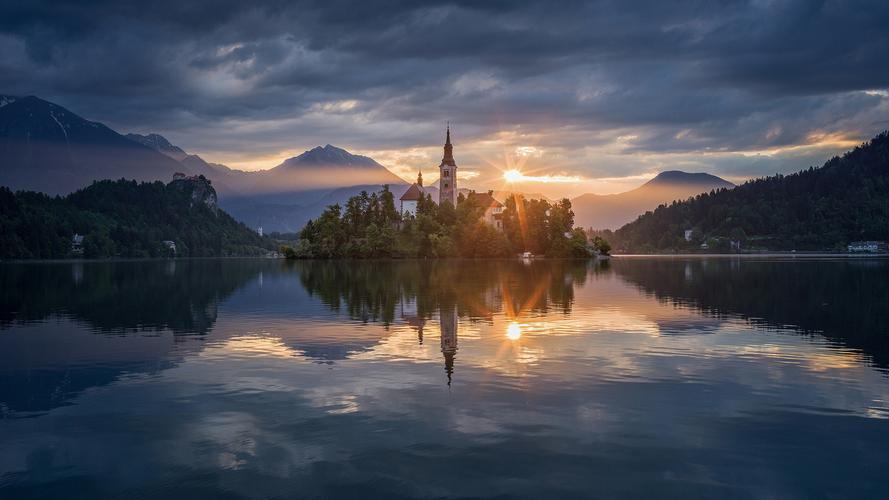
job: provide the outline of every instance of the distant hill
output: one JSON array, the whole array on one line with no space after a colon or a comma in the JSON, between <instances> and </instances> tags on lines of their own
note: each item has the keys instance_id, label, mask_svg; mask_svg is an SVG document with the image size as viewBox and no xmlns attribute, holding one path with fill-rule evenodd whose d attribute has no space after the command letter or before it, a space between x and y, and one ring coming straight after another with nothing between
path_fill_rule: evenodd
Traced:
<instances>
[{"instance_id":1,"label":"distant hill","mask_svg":"<svg viewBox=\"0 0 889 500\"><path fill-rule=\"evenodd\" d=\"M264 192L291 191L298 187L305 189L334 188L362 185L407 184L404 180L394 174L376 161L366 156L354 155L343 149L328 144L323 147L316 147L297 156L286 160L279 165L267 171L256 172L256 185L262 187Z\"/></svg>"},{"instance_id":2,"label":"distant hill","mask_svg":"<svg viewBox=\"0 0 889 500\"><path fill-rule=\"evenodd\" d=\"M174 173L184 168L180 163L150 148L132 141L100 123L88 121L60 106L32 96L24 97L0 96L0 161L4 167L0 171L0 185L16 189L40 191L50 194L64 194L89 185L93 180L126 178L140 180L171 179Z\"/></svg>"},{"instance_id":3,"label":"distant hill","mask_svg":"<svg viewBox=\"0 0 889 500\"><path fill-rule=\"evenodd\" d=\"M202 175L211 180L220 197L220 205L238 219L255 226L262 223L267 230L294 230L324 209L316 204L323 198L345 199L364 190L374 191L389 183L396 192L408 184L370 157L352 154L330 144L312 149L292 158L269 170L248 172L209 162L173 144L160 134L120 134L100 123L87 120L58 105L32 96L24 97L0 95L0 185L15 190L29 190L55 195L64 195L88 186L95 180L127 178L142 181L169 181L177 171L192 175Z\"/></svg>"},{"instance_id":4,"label":"distant hill","mask_svg":"<svg viewBox=\"0 0 889 500\"><path fill-rule=\"evenodd\" d=\"M217 207L217 195L210 182L202 177L161 182L141 183L125 180L96 182L63 198L22 191L14 193L7 188L0 189L0 258L62 258L76 256L80 253L72 249L73 235L83 235L82 248L84 257L155 257L172 255L164 240L175 242L177 256L238 256L261 255L277 247L271 239L261 237Z\"/></svg>"},{"instance_id":5,"label":"distant hill","mask_svg":"<svg viewBox=\"0 0 889 500\"><path fill-rule=\"evenodd\" d=\"M188 170L204 172L218 184L222 184L220 205L236 218L252 227L262 225L265 230L286 232L298 230L310 219L318 216L330 204L341 203L362 191L374 192L389 184L397 198L409 184L370 157L352 154L345 150L329 144L323 147L317 147L289 159L270 170L250 172L235 170L222 165L205 162L201 157L188 153L159 134L127 134L128 138L150 147L183 163Z\"/></svg>"},{"instance_id":6,"label":"distant hill","mask_svg":"<svg viewBox=\"0 0 889 500\"><path fill-rule=\"evenodd\" d=\"M287 232L299 230L310 219L318 217L329 204L342 203L362 191L374 192L389 184L398 197L408 184L376 161L366 156L354 155L343 149L328 144L323 147L317 147L284 161L273 169L249 173L242 182L242 188L247 193L224 198L222 203L235 217L254 227L261 224L266 230Z\"/></svg>"},{"instance_id":7,"label":"distant hill","mask_svg":"<svg viewBox=\"0 0 889 500\"><path fill-rule=\"evenodd\" d=\"M575 214L575 224L580 227L599 229L615 229L633 220L647 211L655 209L658 205L678 200L683 200L701 193L716 189L733 188L734 184L707 173L688 173L680 171L664 171L638 188L623 193L606 195L585 194L572 199L572 208Z\"/></svg>"},{"instance_id":8,"label":"distant hill","mask_svg":"<svg viewBox=\"0 0 889 500\"><path fill-rule=\"evenodd\" d=\"M182 166L181 171L197 175L203 175L214 182L215 187L222 197L237 195L242 190L250 173L231 169L224 165L207 162L198 155L188 153L181 148L171 143L164 136L154 133L144 135L129 133L125 137L133 141L153 149L162 154L179 162Z\"/></svg>"},{"instance_id":9,"label":"distant hill","mask_svg":"<svg viewBox=\"0 0 889 500\"><path fill-rule=\"evenodd\" d=\"M741 243L742 248L757 248L775 250L807 250L842 249L852 240L889 240L889 132L885 132L840 157L833 158L819 168L810 168L791 175L780 175L753 180L734 189L702 194L692 200L661 207L616 231L613 242L619 250L634 252L685 251L698 249L705 242L709 251L727 249L731 240ZM686 229L693 230L692 241L686 242L683 236Z\"/></svg>"}]
</instances>

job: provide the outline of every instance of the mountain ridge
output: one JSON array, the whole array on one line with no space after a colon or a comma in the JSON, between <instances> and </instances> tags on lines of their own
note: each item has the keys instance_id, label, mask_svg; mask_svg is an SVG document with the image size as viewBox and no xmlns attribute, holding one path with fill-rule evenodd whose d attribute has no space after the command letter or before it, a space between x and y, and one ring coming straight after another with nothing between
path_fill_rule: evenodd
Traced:
<instances>
[{"instance_id":1,"label":"mountain ridge","mask_svg":"<svg viewBox=\"0 0 889 500\"><path fill-rule=\"evenodd\" d=\"M654 177L636 188L620 193L601 195L590 193L584 194L571 199L577 226L596 229L615 229L633 220L640 215L662 204L685 199L698 194L716 189L733 189L735 185L717 176L702 172L693 173L676 170L662 171Z\"/></svg>"},{"instance_id":2,"label":"mountain ridge","mask_svg":"<svg viewBox=\"0 0 889 500\"><path fill-rule=\"evenodd\" d=\"M845 250L847 244L857 240L889 240L889 130L838 157L832 158L819 167L812 167L792 174L771 176L748 181L734 189L709 192L646 213L614 232L616 247L623 251L642 252L698 251L704 243L709 251L723 251L748 249L767 250ZM691 230L691 238L684 237L686 230Z\"/></svg>"},{"instance_id":3,"label":"mountain ridge","mask_svg":"<svg viewBox=\"0 0 889 500\"><path fill-rule=\"evenodd\" d=\"M0 172L0 185L55 194L65 194L86 186L94 180L126 177L142 181L171 178L176 171L181 170L180 163L152 149L129 139L100 123L87 120L61 106L33 96L16 97L11 100L7 97L0 111L0 154L4 161L4 168Z\"/></svg>"}]
</instances>

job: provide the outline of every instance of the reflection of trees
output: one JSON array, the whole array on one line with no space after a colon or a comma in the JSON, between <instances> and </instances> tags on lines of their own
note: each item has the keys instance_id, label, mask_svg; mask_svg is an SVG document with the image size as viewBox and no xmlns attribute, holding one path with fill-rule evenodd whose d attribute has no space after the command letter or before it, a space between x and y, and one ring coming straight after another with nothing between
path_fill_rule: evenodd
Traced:
<instances>
[{"instance_id":1,"label":"reflection of trees","mask_svg":"<svg viewBox=\"0 0 889 500\"><path fill-rule=\"evenodd\" d=\"M293 263L306 290L333 310L346 312L350 318L366 322L375 321L388 325L395 321L397 311L402 320L417 330L418 342L422 344L426 322L437 314L439 319L441 348L449 385L452 377L458 345L458 316L472 321L489 319L496 313L502 313L511 318L517 318L529 313L570 312L574 299L574 287L586 282L587 261L557 260L523 262L516 260L459 260L415 261L301 261Z\"/></svg>"},{"instance_id":2,"label":"reflection of trees","mask_svg":"<svg viewBox=\"0 0 889 500\"><path fill-rule=\"evenodd\" d=\"M725 259L681 260L655 259L651 260L616 260L612 266L622 278L661 300L692 306L711 316L733 314L774 327L791 327L804 334L817 333L838 344L862 350L882 368L889 368L889 262L868 260L816 261L799 260L784 262L771 260L751 261L740 259Z\"/></svg>"},{"instance_id":3,"label":"reflection of trees","mask_svg":"<svg viewBox=\"0 0 889 500\"><path fill-rule=\"evenodd\" d=\"M455 306L459 316L474 319L488 318L497 311L512 315L530 311L545 313L554 309L567 313L573 304L575 284L583 284L587 271L585 262L568 260L536 261L525 264L519 261L493 260L476 260L430 261L419 260L415 261L304 261L296 262L302 284L310 294L318 297L333 310L346 312L351 318L363 321L377 321L388 324L394 321L398 304L410 302L415 306L417 316L428 318L445 307Z\"/></svg>"},{"instance_id":4,"label":"reflection of trees","mask_svg":"<svg viewBox=\"0 0 889 500\"><path fill-rule=\"evenodd\" d=\"M0 265L0 330L56 316L85 322L95 331L108 333L170 329L175 334L207 334L215 325L217 304L262 271L280 269L281 263L272 261L243 261L196 260L186 261L85 262ZM60 346L50 342L39 347L45 363L32 367L14 360L25 352L12 349L0 352L0 411L24 412L45 411L65 404L84 390L113 382L123 373L150 373L173 366L186 351L180 347L175 354L156 336L135 336L130 340L140 347L132 352L106 342L107 338L90 335L79 336L73 331L67 337L74 337L80 348L73 354L67 350L64 341ZM6 345L37 345L38 340L17 344L15 339L23 337L10 335ZM78 356L101 358L101 363L77 363Z\"/></svg>"},{"instance_id":5,"label":"reflection of trees","mask_svg":"<svg viewBox=\"0 0 889 500\"><path fill-rule=\"evenodd\" d=\"M264 267L281 264L267 261L244 261L229 266L222 260L188 261L82 262L75 263L0 265L0 329L19 323L41 320L56 314L88 322L96 330L110 332L133 330L170 329L175 333L207 333L215 324L217 303L257 275Z\"/></svg>"}]
</instances>

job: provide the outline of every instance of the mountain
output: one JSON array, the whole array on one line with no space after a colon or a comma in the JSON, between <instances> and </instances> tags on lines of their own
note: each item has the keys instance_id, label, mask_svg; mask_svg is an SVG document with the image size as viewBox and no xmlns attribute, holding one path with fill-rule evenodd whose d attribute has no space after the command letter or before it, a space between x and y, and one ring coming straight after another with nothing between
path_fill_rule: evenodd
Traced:
<instances>
[{"instance_id":1,"label":"mountain","mask_svg":"<svg viewBox=\"0 0 889 500\"><path fill-rule=\"evenodd\" d=\"M252 226L262 225L266 230L287 232L299 230L309 219L316 218L330 204L343 203L350 197L364 191L372 192L380 190L383 185L389 185L398 196L407 185L405 181L371 158L350 153L344 149L328 144L323 147L316 147L297 156L288 159L270 170L245 173L238 184L241 192L223 198L223 206L237 218Z\"/></svg>"},{"instance_id":2,"label":"mountain","mask_svg":"<svg viewBox=\"0 0 889 500\"><path fill-rule=\"evenodd\" d=\"M146 135L128 134L127 138L154 149L180 162L192 172L199 172L213 179L215 185L220 186L220 205L236 218L252 227L263 226L266 231L290 232L299 230L309 219L316 218L329 204L342 203L362 191L377 192L388 183L398 198L408 184L371 158L350 153L344 149L329 144L322 147L316 147L297 156L288 159L270 170L250 172L231 169L223 165L208 163L199 156L188 153L159 134L152 133Z\"/></svg>"},{"instance_id":3,"label":"mountain","mask_svg":"<svg viewBox=\"0 0 889 500\"><path fill-rule=\"evenodd\" d=\"M236 195L243 190L242 186L250 175L246 172L231 169L224 165L207 162L197 155L188 153L181 148L173 144L162 135L154 133L144 135L129 133L126 138L150 148L181 163L184 171L197 175L203 175L213 181L217 190L223 196Z\"/></svg>"},{"instance_id":4,"label":"mountain","mask_svg":"<svg viewBox=\"0 0 889 500\"><path fill-rule=\"evenodd\" d=\"M849 242L857 240L889 240L889 132L884 132L871 140L840 157L835 157L818 168L811 168L789 175L779 175L749 181L734 189L702 194L692 199L660 208L619 229L614 235L615 248L631 252L663 252L696 250L706 241L709 250L730 250L730 240L743 249L791 250L842 250ZM693 230L691 241L685 241L684 230Z\"/></svg>"},{"instance_id":5,"label":"mountain","mask_svg":"<svg viewBox=\"0 0 889 500\"><path fill-rule=\"evenodd\" d=\"M657 206L677 200L683 200L701 193L721 189L732 189L735 185L718 177L705 173L690 173L679 171L664 171L638 188L623 193L606 195L585 194L572 199L572 208L575 214L575 224L580 227L599 229L613 229L628 223L647 211L655 209Z\"/></svg>"},{"instance_id":6,"label":"mountain","mask_svg":"<svg viewBox=\"0 0 889 500\"><path fill-rule=\"evenodd\" d=\"M143 183L125 180L96 182L63 198L53 198L41 193L22 191L14 193L7 188L0 189L0 258L63 258L80 254L72 246L74 234L82 235L82 254L87 257L151 257L168 256L172 253L164 241L174 241L177 256L201 257L262 255L275 248L275 243L268 238L261 237L217 207L217 195L209 180L202 177L178 178L166 184L161 182Z\"/></svg>"},{"instance_id":7,"label":"mountain","mask_svg":"<svg viewBox=\"0 0 889 500\"><path fill-rule=\"evenodd\" d=\"M371 158L354 154L330 144L312 149L292 158L269 170L247 172L212 163L173 144L160 134L129 134L124 136L100 123L89 121L56 104L32 96L24 97L0 95L0 185L16 190L32 190L54 195L64 195L101 179L170 180L177 171L190 175L202 175L211 180L220 197L220 205L237 218L254 226L261 223L269 230L296 230L309 218L316 217L324 209L316 204L323 198L341 200L365 190L374 191L389 183L395 191L408 184Z\"/></svg>"},{"instance_id":8,"label":"mountain","mask_svg":"<svg viewBox=\"0 0 889 500\"><path fill-rule=\"evenodd\" d=\"M60 106L32 96L23 97L1 96L0 101L0 154L3 166L0 170L0 185L19 189L40 191L50 194L64 194L89 185L93 180L123 178L141 180L171 179L174 173L183 169L180 163L150 148L128 139L102 124L86 120Z\"/></svg>"},{"instance_id":9,"label":"mountain","mask_svg":"<svg viewBox=\"0 0 889 500\"><path fill-rule=\"evenodd\" d=\"M404 180L394 174L370 157L352 154L343 149L328 144L323 147L316 147L297 156L286 160L279 165L269 170L256 173L255 186L266 192L294 191L296 187L304 190L363 185L374 185L381 186L387 184L396 185L407 184Z\"/></svg>"},{"instance_id":10,"label":"mountain","mask_svg":"<svg viewBox=\"0 0 889 500\"><path fill-rule=\"evenodd\" d=\"M129 133L124 137L156 150L179 161L189 156L184 150L170 143L166 138L159 134L153 133L142 135L133 133Z\"/></svg>"}]
</instances>

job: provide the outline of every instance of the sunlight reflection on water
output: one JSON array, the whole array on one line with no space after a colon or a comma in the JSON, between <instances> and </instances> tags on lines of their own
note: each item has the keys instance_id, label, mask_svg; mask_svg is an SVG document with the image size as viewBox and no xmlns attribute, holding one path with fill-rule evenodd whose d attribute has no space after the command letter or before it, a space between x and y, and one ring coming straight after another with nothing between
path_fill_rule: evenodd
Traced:
<instances>
[{"instance_id":1,"label":"sunlight reflection on water","mask_svg":"<svg viewBox=\"0 0 889 500\"><path fill-rule=\"evenodd\" d=\"M148 262L75 264L1 265L2 279L17 293L5 296L0 317L0 493L8 497L53 496L74 487L83 496L104 497L139 491L143 497L216 497L223 492L245 497L370 495L375 496L587 496L591 488L605 496L645 496L655 490L670 496L806 496L881 497L886 493L889 383L887 346L889 262L708 260L616 259L606 264L568 261L368 262L180 261L174 266Z\"/></svg>"}]
</instances>

